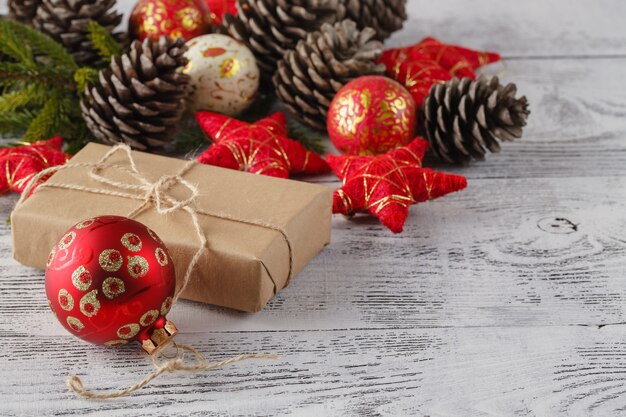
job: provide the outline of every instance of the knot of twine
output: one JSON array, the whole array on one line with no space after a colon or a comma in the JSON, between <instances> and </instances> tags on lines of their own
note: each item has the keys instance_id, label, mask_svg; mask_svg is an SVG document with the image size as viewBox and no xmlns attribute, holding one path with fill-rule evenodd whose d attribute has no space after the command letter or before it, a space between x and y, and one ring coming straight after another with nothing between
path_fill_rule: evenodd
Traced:
<instances>
[{"instance_id":1,"label":"knot of twine","mask_svg":"<svg viewBox=\"0 0 626 417\"><path fill-rule=\"evenodd\" d=\"M32 194L33 190L41 180L61 170L72 168L91 168L88 175L96 182L113 187L116 190L104 190L73 184L55 184L43 183L38 186L37 190L48 187L53 187L142 200L142 204L126 216L133 219L151 205L159 214L165 215L182 209L189 214L200 244L186 270L180 286L173 297L173 305L188 286L192 274L207 246L208 241L199 221L198 210L192 206L199 194L199 188L182 177L197 163L189 160L176 175L163 175L156 182L151 182L138 170L129 146L124 144L119 144L111 148L97 163L67 163L63 165L51 167L41 171L30 180L15 207L21 205ZM79 377L71 374L67 380L68 387L79 396L92 399L104 399L122 397L141 388L165 372L194 372L214 369L247 359L278 359L277 355L257 354L239 355L219 362L207 363L205 358L196 349L191 346L168 341L157 349L153 354L153 360L156 370L134 385L123 390L106 394L99 394L85 389ZM265 227L278 231L283 235L289 249L289 271L288 284L292 274L292 252L291 243L282 229L267 224L238 219L225 215L202 212L208 215L249 224ZM114 168L134 179L137 183L131 183L119 181L102 173L106 168ZM112 156L121 151L127 156L128 166L112 165L107 163ZM177 199L168 192L176 184L187 189L189 196L183 199ZM169 347L176 347L176 358L159 364L159 357L164 356L163 351ZM185 352L192 353L197 361L191 364L186 363L184 359Z\"/></svg>"}]
</instances>

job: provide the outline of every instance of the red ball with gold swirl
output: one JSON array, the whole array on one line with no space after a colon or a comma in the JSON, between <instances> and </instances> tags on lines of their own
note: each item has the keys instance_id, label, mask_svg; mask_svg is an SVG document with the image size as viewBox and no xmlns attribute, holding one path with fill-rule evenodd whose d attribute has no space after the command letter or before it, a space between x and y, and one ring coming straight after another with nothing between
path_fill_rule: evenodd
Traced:
<instances>
[{"instance_id":1,"label":"red ball with gold swirl","mask_svg":"<svg viewBox=\"0 0 626 417\"><path fill-rule=\"evenodd\" d=\"M150 37L156 40L161 36L168 36L174 39L182 36L187 40L210 32L211 26L211 15L207 5L204 0L139 0L132 11L129 21L129 31L134 38L141 40Z\"/></svg>"},{"instance_id":2,"label":"red ball with gold swirl","mask_svg":"<svg viewBox=\"0 0 626 417\"><path fill-rule=\"evenodd\" d=\"M327 121L328 134L335 147L344 154L353 155L379 155L408 144L414 137L416 125L416 108L415 103L409 92L397 82L384 76L362 76L348 83L337 93L330 106Z\"/></svg>"},{"instance_id":3,"label":"red ball with gold swirl","mask_svg":"<svg viewBox=\"0 0 626 417\"><path fill-rule=\"evenodd\" d=\"M49 255L45 277L46 292L51 309L64 327L72 334L91 343L113 346L126 344L137 339L149 353L177 332L175 326L165 318L171 307L175 289L175 272L172 259L165 245L153 231L139 222L120 216L102 216L84 220L68 230L54 247Z\"/></svg>"}]
</instances>

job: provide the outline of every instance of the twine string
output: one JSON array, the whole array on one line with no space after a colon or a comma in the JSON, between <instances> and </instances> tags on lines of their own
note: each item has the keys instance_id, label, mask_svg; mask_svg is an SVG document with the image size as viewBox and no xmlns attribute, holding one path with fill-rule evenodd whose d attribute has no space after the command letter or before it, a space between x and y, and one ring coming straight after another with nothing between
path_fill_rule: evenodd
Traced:
<instances>
[{"instance_id":1,"label":"twine string","mask_svg":"<svg viewBox=\"0 0 626 417\"><path fill-rule=\"evenodd\" d=\"M278 355L264 354L245 354L239 355L220 361L208 363L202 354L192 346L184 344L178 344L174 341L170 341L165 344L160 346L153 354L153 362L156 369L140 381L133 385L122 390L106 393L98 393L85 389L81 380L78 376L74 375L69 376L67 380L68 387L76 394L82 397L90 399L107 399L123 397L142 388L165 372L195 372L212 370L226 366L240 361L252 359L279 359ZM175 358L161 363L159 360L160 356L164 356L163 351L170 347L174 347L178 350ZM185 360L185 352L192 354L195 360L192 363Z\"/></svg>"},{"instance_id":2,"label":"twine string","mask_svg":"<svg viewBox=\"0 0 626 417\"><path fill-rule=\"evenodd\" d=\"M112 148L96 163L68 163L64 165L51 167L41 171L30 180L17 203L16 207L20 206L32 193L39 181L59 171L71 168L91 168L89 175L95 182L111 186L117 190L101 190L74 184L39 184L37 190L47 187L54 187L141 200L141 204L126 217L134 218L149 207L153 207L162 216L182 209L189 214L199 242L199 247L189 263L180 286L173 297L173 305L188 286L192 274L207 246L208 241L198 218L198 210L192 207L199 194L198 188L182 177L197 163L191 161L187 162L176 175L163 175L156 182L151 182L141 174L137 167L128 145L120 144ZM208 363L198 350L189 345L179 344L171 340L157 348L153 355L153 362L156 370L137 383L125 389L111 393L101 394L85 389L80 378L75 375L70 375L67 380L68 387L77 395L91 399L105 399L122 397L140 389L165 372L173 372L177 371L190 372L204 371L219 368L240 361L250 359L277 359L277 355L257 354L240 355L218 362ZM291 279L293 258L291 244L285 232L278 227L234 218L230 216L201 212L202 213L225 219L266 227L280 232L287 243L289 251L289 276L287 282ZM127 174L135 180L136 184L122 182L106 176L102 172L107 168L115 168ZM107 164L108 160L120 150L126 155L129 167ZM182 199L177 199L167 192L175 185L181 185L189 191L189 197ZM162 352L169 347L175 347L177 351L176 355L168 361L159 364L159 357L168 357ZM184 361L185 352L193 354L196 361L190 364Z\"/></svg>"}]
</instances>

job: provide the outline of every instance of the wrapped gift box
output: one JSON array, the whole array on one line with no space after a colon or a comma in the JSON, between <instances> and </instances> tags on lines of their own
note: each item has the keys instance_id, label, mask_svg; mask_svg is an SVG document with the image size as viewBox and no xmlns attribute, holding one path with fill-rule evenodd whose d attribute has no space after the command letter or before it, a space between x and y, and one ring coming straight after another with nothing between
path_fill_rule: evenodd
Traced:
<instances>
[{"instance_id":1,"label":"wrapped gift box","mask_svg":"<svg viewBox=\"0 0 626 417\"><path fill-rule=\"evenodd\" d=\"M257 312L319 253L330 241L332 193L328 187L301 182L272 178L197 164L193 166L183 175L184 179L198 188L200 195L189 205L197 214L208 244L182 298L250 312ZM92 177L90 164L96 163L112 148L97 144L89 144L70 160L70 164L85 164L59 171L14 210L11 216L14 258L23 264L43 269L50 250L66 230L77 222L100 215L128 215L144 203L145 196L139 194L133 197L114 195L119 189ZM168 214L158 214L152 202L134 218L155 230L168 247L175 262L179 283L200 244L189 213L180 209ZM133 151L132 157L141 176L153 183L165 175L175 175L186 165L187 161ZM124 183L137 184L137 179L131 175L128 156L123 152L113 154L100 175ZM189 197L190 191L179 183L171 186L166 193L174 199L183 200Z\"/></svg>"}]
</instances>

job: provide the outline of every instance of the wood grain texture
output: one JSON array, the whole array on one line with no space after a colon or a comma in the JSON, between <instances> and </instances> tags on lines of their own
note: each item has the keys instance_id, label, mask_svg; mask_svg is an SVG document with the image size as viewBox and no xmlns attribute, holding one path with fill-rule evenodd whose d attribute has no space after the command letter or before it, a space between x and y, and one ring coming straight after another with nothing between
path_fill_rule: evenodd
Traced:
<instances>
[{"instance_id":1,"label":"wood grain texture","mask_svg":"<svg viewBox=\"0 0 626 417\"><path fill-rule=\"evenodd\" d=\"M146 358L133 348L113 350L87 345L68 335L49 312L44 296L42 272L18 265L11 257L10 226L5 223L17 196L0 196L0 365L0 416L97 416L156 415L179 416L281 415L296 416L626 416L626 311L626 85L623 80L626 67L626 3L618 0L582 1L510 1L408 0L411 19L406 29L392 37L390 45L413 43L428 34L470 46L499 50L507 57L504 81L514 81L531 102L533 113L523 141L505 145L502 153L465 168L434 166L469 176L470 185L467 191L412 208L404 235L393 236L371 218L334 218L332 244L299 275L292 284L256 316L183 301L169 315L181 329L179 341L195 345L212 360L240 353L261 352L281 354L281 360L243 363L206 374L164 376L131 398L95 403L74 398L63 385L67 373L78 373L89 387L106 390L129 386L152 370ZM339 185L332 175L311 179L332 187ZM125 0L119 3L127 12L135 1ZM486 70L495 74L503 68L495 66Z\"/></svg>"},{"instance_id":2,"label":"wood grain texture","mask_svg":"<svg viewBox=\"0 0 626 417\"><path fill-rule=\"evenodd\" d=\"M13 354L8 365L13 379L5 379L0 388L4 416L39 415L75 416L80 415L125 416L178 415L193 416L264 415L425 416L594 416L603 417L622 414L626 406L626 348L623 328L556 327L514 328L489 328L356 330L288 332L284 331L248 332L212 332L208 338L206 334L185 334L184 338L217 359L253 349L281 354L280 362L264 361L237 364L225 369L198 375L165 375L132 397L104 402L75 399L66 389L63 382L67 372L77 372L88 387L107 390L129 385L151 370L140 352L131 348L115 350L85 345L68 336L28 338L14 336L6 346Z\"/></svg>"},{"instance_id":3,"label":"wood grain texture","mask_svg":"<svg viewBox=\"0 0 626 417\"><path fill-rule=\"evenodd\" d=\"M502 52L506 58L570 57L624 56L626 52L626 43L623 36L624 28L617 16L626 16L626 4L619 0L600 0L592 2L558 0L554 1L528 0L522 3L509 0L497 2L490 0L475 0L470 3L457 0L408 0L410 17L404 31L394 34L392 43L402 44L412 42L415 36L434 36L448 42L459 42L477 48L488 48Z\"/></svg>"}]
</instances>

